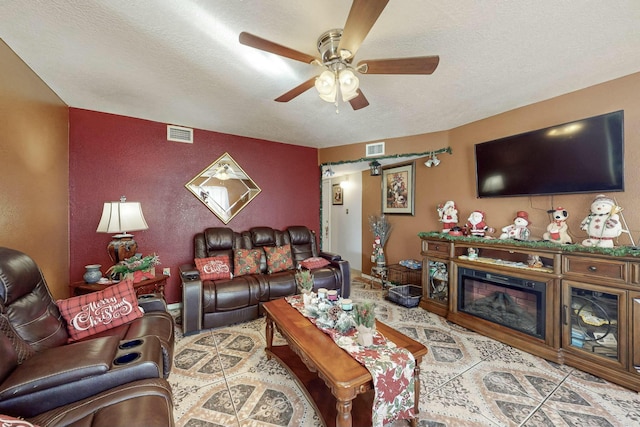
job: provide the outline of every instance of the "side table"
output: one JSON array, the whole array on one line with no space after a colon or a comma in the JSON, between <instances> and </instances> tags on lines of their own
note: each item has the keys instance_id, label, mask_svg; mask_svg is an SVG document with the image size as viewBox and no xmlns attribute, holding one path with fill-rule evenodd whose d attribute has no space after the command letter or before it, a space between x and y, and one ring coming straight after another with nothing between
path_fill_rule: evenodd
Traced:
<instances>
[{"instance_id":1,"label":"side table","mask_svg":"<svg viewBox=\"0 0 640 427\"><path fill-rule=\"evenodd\" d=\"M166 281L169 276L161 274L152 279L147 279L133 284L137 296L153 293L158 293L163 294ZM74 282L69 285L71 297L90 293L103 290L112 285L110 284L98 284L100 283L89 284L83 281L77 281L79 282Z\"/></svg>"}]
</instances>

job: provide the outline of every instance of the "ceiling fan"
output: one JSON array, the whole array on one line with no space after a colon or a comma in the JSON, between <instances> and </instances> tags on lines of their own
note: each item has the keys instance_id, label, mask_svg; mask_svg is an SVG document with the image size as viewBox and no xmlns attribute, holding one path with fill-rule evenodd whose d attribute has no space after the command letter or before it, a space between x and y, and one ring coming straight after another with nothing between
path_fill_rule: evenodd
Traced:
<instances>
[{"instance_id":1,"label":"ceiling fan","mask_svg":"<svg viewBox=\"0 0 640 427\"><path fill-rule=\"evenodd\" d=\"M334 29L327 31L320 36L317 43L320 59L246 32L240 33L239 38L240 43L251 47L306 63L323 66L325 69L319 76L313 77L275 99L279 102L287 102L315 86L321 98L328 102L337 102L339 92L344 102L349 102L355 111L370 105L359 86L359 81L354 71L364 74L432 74L438 66L440 56L426 56L388 59L367 60L359 61L355 67L351 64L358 49L387 4L389 0L353 0L352 4L344 29Z\"/></svg>"}]
</instances>

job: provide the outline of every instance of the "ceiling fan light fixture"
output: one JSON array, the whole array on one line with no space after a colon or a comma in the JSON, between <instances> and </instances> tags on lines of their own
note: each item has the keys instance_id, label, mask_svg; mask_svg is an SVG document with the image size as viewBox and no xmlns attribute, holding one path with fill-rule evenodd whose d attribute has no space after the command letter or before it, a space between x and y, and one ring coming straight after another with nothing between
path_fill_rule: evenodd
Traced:
<instances>
[{"instance_id":1,"label":"ceiling fan light fixture","mask_svg":"<svg viewBox=\"0 0 640 427\"><path fill-rule=\"evenodd\" d=\"M321 99L328 102L335 102L337 91L336 77L334 73L328 70L325 70L316 78L315 83L316 90L317 90Z\"/></svg>"},{"instance_id":2,"label":"ceiling fan light fixture","mask_svg":"<svg viewBox=\"0 0 640 427\"><path fill-rule=\"evenodd\" d=\"M359 80L351 69L346 69L341 71L340 71L338 80L339 80L341 91L346 92L354 92L358 89L359 85Z\"/></svg>"},{"instance_id":3,"label":"ceiling fan light fixture","mask_svg":"<svg viewBox=\"0 0 640 427\"><path fill-rule=\"evenodd\" d=\"M337 89L335 86L332 93L326 94L319 94L319 97L323 100L330 103L335 103L337 94Z\"/></svg>"}]
</instances>

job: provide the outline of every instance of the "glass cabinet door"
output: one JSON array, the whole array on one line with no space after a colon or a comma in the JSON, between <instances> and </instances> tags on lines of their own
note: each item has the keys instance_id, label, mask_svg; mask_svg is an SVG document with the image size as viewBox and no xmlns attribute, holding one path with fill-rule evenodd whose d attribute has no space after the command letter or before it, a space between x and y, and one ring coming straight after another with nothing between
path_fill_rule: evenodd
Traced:
<instances>
[{"instance_id":1,"label":"glass cabinet door","mask_svg":"<svg viewBox=\"0 0 640 427\"><path fill-rule=\"evenodd\" d=\"M436 260L431 258L428 262L428 271L427 298L433 301L446 305L448 304L449 294L449 273L448 262Z\"/></svg>"},{"instance_id":2,"label":"glass cabinet door","mask_svg":"<svg viewBox=\"0 0 640 427\"><path fill-rule=\"evenodd\" d=\"M614 289L603 286L565 281L564 296L565 324L565 332L563 336L564 347L582 352L598 358L604 358L617 362L622 368L626 363L626 325L619 319L626 319L626 291Z\"/></svg>"}]
</instances>

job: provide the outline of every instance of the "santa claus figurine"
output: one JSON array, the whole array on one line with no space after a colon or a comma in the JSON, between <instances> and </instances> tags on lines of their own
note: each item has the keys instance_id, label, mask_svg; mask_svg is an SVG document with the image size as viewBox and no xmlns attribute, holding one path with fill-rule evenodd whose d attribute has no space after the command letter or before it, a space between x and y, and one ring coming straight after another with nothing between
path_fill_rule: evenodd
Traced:
<instances>
[{"instance_id":1,"label":"santa claus figurine","mask_svg":"<svg viewBox=\"0 0 640 427\"><path fill-rule=\"evenodd\" d=\"M527 227L530 223L528 213L524 211L518 211L514 220L513 224L502 228L502 234L500 235L500 239L507 239L528 240L530 235L530 231Z\"/></svg>"},{"instance_id":2,"label":"santa claus figurine","mask_svg":"<svg viewBox=\"0 0 640 427\"><path fill-rule=\"evenodd\" d=\"M485 215L483 211L476 210L471 213L465 226L467 233L473 236L478 237L485 237L486 233L491 233L495 230L488 226L485 222Z\"/></svg>"},{"instance_id":3,"label":"santa claus figurine","mask_svg":"<svg viewBox=\"0 0 640 427\"><path fill-rule=\"evenodd\" d=\"M595 247L613 248L614 244L613 240L619 236L624 231L622 227L618 213L622 210L612 199L603 195L597 195L591 205L589 214L581 223L581 229L587 232L590 237L582 241L582 246Z\"/></svg>"},{"instance_id":4,"label":"santa claus figurine","mask_svg":"<svg viewBox=\"0 0 640 427\"><path fill-rule=\"evenodd\" d=\"M439 217L439 221L442 222L442 233L448 233L451 229L457 225L458 221L458 211L453 201L446 201L443 205L439 205L437 209Z\"/></svg>"}]
</instances>

